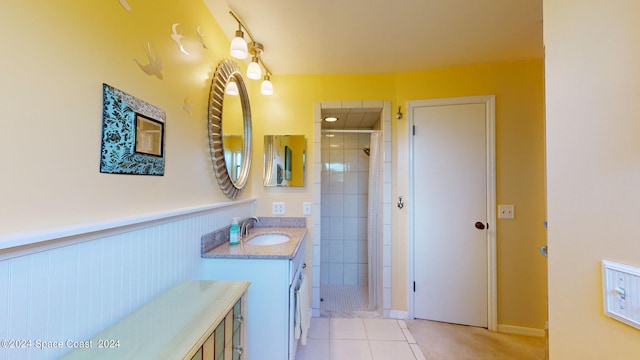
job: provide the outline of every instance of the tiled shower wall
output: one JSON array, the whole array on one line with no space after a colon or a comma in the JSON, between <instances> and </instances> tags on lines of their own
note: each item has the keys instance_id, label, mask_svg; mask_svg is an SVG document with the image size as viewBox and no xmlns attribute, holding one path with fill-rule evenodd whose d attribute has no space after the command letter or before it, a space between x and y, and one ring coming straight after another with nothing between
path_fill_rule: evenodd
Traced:
<instances>
[{"instance_id":1,"label":"tiled shower wall","mask_svg":"<svg viewBox=\"0 0 640 360\"><path fill-rule=\"evenodd\" d=\"M322 135L321 148L321 157L322 227L323 241L321 245L321 284L342 285L367 285L368 277L367 225L368 183L369 158L362 149L370 144L370 133L328 133Z\"/></svg>"},{"instance_id":2,"label":"tiled shower wall","mask_svg":"<svg viewBox=\"0 0 640 360\"><path fill-rule=\"evenodd\" d=\"M391 101L370 100L358 101L330 101L314 104L314 154L322 153L322 109L328 109L383 108L381 113L383 140L383 163L381 177L383 181L383 195L379 204L382 214L382 244L378 244L378 264L382 263L382 267L378 266L378 271L383 273L378 275L378 287L377 292L378 306L382 305L384 318L392 315L391 306L391 238L392 234L391 213L395 206L391 198L392 172L391 119ZM313 184L313 229L312 246L313 262L312 271L313 275L312 290L312 313L314 317L320 316L321 290L321 250L325 235L322 230L322 188L321 179L322 165L320 157L314 155L313 168L314 177ZM399 312L393 316L402 316Z\"/></svg>"},{"instance_id":3,"label":"tiled shower wall","mask_svg":"<svg viewBox=\"0 0 640 360\"><path fill-rule=\"evenodd\" d=\"M73 236L74 243L63 246L42 244L29 249L33 253L25 254L20 250L0 250L0 339L31 340L33 346L20 348L0 347L0 359L54 359L71 349L66 347L42 350L35 347L35 341L84 341L168 288L182 280L199 278L201 265L200 238L203 234L230 224L232 216L245 217L252 214L252 204L246 201L239 201L230 205L223 204L202 211L185 213L181 211L164 218L84 233Z\"/></svg>"}]
</instances>

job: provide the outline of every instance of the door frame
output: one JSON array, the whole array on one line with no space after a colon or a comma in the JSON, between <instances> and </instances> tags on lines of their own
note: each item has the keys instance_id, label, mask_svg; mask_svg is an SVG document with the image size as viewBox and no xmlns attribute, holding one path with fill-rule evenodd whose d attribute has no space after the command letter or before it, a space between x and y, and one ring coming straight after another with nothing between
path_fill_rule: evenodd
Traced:
<instances>
[{"instance_id":1,"label":"door frame","mask_svg":"<svg viewBox=\"0 0 640 360\"><path fill-rule=\"evenodd\" d=\"M414 226L415 208L411 205L414 200L414 138L413 134L414 118L413 113L415 108L421 107L454 105L473 104L485 104L486 134L487 184L487 220L489 227L486 233L487 262L488 296L487 322L489 331L497 331L497 266L496 235L497 231L496 217L496 182L495 149L495 94L478 96L458 97L408 101L407 109L408 164L409 172L408 184L407 219L407 280L408 318L415 319L415 293L413 289L415 278L415 262L414 258L415 246L415 237Z\"/></svg>"}]
</instances>

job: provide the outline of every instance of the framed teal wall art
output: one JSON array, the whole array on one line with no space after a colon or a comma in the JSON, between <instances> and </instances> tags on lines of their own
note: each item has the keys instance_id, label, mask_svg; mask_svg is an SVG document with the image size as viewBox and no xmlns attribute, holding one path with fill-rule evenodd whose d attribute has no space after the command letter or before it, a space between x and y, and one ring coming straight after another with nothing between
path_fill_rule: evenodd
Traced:
<instances>
[{"instance_id":1,"label":"framed teal wall art","mask_svg":"<svg viewBox=\"0 0 640 360\"><path fill-rule=\"evenodd\" d=\"M164 175L165 112L158 108L111 86L103 83L103 113L100 173L140 175L153 175L160 176Z\"/></svg>"}]
</instances>

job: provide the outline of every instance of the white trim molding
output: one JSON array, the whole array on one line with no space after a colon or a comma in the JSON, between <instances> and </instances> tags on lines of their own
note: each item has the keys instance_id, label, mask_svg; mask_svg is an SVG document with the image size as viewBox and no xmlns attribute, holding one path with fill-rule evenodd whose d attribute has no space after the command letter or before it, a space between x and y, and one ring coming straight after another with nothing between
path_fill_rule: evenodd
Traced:
<instances>
[{"instance_id":1,"label":"white trim molding","mask_svg":"<svg viewBox=\"0 0 640 360\"><path fill-rule=\"evenodd\" d=\"M0 235L0 260L56 248L107 236L125 232L163 222L173 221L181 217L191 216L210 211L255 203L255 198L245 199L188 208L176 209L167 211L114 219L98 222L83 223L74 225L51 228L40 230Z\"/></svg>"},{"instance_id":2,"label":"white trim molding","mask_svg":"<svg viewBox=\"0 0 640 360\"><path fill-rule=\"evenodd\" d=\"M500 333L514 335L526 336L533 337L545 337L547 332L543 329L532 328L509 325L498 324L497 331Z\"/></svg>"},{"instance_id":3,"label":"white trim molding","mask_svg":"<svg viewBox=\"0 0 640 360\"><path fill-rule=\"evenodd\" d=\"M394 310L390 310L389 314L389 318L398 319L409 319L408 312L406 311Z\"/></svg>"}]
</instances>

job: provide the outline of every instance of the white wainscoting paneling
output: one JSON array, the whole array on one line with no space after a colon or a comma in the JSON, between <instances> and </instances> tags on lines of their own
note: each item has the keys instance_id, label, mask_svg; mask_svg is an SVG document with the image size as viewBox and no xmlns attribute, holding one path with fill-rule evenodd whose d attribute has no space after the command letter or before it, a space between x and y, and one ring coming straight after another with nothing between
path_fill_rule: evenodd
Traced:
<instances>
[{"instance_id":1,"label":"white wainscoting paneling","mask_svg":"<svg viewBox=\"0 0 640 360\"><path fill-rule=\"evenodd\" d=\"M59 342L85 340L129 313L150 299L182 280L199 278L201 265L200 248L200 238L204 234L229 225L233 216L244 217L252 215L252 202L244 202L240 205L234 204L227 207L214 207L210 210L150 221L146 227L144 222L132 225L129 231L121 226L114 232L107 228L86 235L90 239L85 241L75 241L69 245L51 248L51 244L41 244L46 249L0 260L0 340L22 340L26 341L20 349L6 347L6 341L0 347L0 359L50 359L58 357L71 349L65 346L60 349L49 349L43 350L36 348L38 341ZM128 339L113 339L124 342ZM73 236L82 238L83 234Z\"/></svg>"}]
</instances>

